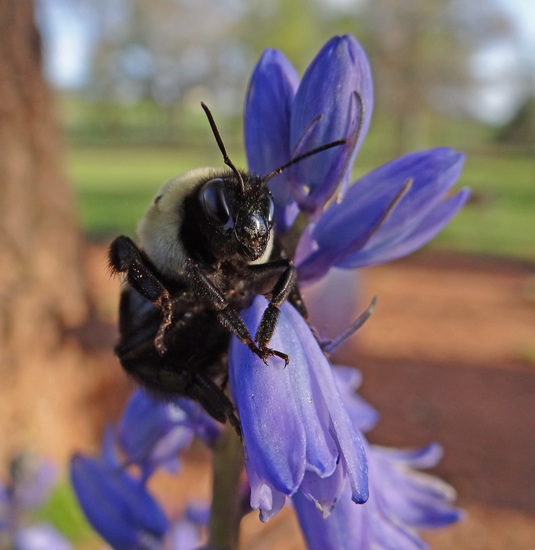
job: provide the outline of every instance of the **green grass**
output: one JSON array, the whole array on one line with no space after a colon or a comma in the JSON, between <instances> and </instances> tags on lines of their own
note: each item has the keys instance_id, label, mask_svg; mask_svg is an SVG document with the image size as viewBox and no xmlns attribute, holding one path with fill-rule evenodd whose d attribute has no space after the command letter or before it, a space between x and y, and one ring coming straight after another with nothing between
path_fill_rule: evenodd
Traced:
<instances>
[{"instance_id":1,"label":"green grass","mask_svg":"<svg viewBox=\"0 0 535 550\"><path fill-rule=\"evenodd\" d=\"M222 166L218 148L209 144L204 151L199 148L141 146L105 147L72 147L68 156L68 170L78 197L79 213L83 229L88 236L109 238L121 233L133 234L137 222L162 183L176 174L195 167L206 165ZM468 154L464 170L458 185L472 187L474 198L430 246L452 250L535 259L535 160L526 154L490 150L486 153L480 152ZM357 166L360 174L393 157L375 147L372 137L371 146L366 146L359 157ZM244 166L243 153L239 145L227 144L229 152L237 165Z\"/></svg>"},{"instance_id":2,"label":"green grass","mask_svg":"<svg viewBox=\"0 0 535 550\"><path fill-rule=\"evenodd\" d=\"M205 155L199 150L184 149L167 147L137 147L71 147L67 157L67 171L73 183L78 200L78 211L83 230L90 237L107 237L122 233L133 234L137 222L143 214L150 201L163 183L175 175L196 167L206 165L220 166L221 158L216 147Z\"/></svg>"}]
</instances>

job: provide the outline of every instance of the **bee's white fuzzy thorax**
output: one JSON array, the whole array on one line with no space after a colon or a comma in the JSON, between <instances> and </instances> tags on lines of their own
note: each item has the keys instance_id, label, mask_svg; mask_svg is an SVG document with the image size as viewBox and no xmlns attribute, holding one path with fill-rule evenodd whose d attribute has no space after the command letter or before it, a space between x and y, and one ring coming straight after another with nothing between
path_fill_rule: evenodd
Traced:
<instances>
[{"instance_id":1,"label":"bee's white fuzzy thorax","mask_svg":"<svg viewBox=\"0 0 535 550\"><path fill-rule=\"evenodd\" d=\"M183 244L179 238L180 230L183 219L184 202L189 193L202 181L208 179L218 172L215 168L204 167L192 170L174 177L163 185L137 227L137 232L140 246L159 270L168 275L172 276L183 271L184 263L187 257Z\"/></svg>"}]
</instances>

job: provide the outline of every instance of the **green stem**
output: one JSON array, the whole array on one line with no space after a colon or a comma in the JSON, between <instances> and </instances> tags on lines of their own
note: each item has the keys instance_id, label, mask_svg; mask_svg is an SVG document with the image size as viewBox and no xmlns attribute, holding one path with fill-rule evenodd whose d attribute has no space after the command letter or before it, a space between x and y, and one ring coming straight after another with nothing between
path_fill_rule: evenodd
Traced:
<instances>
[{"instance_id":1,"label":"green stem","mask_svg":"<svg viewBox=\"0 0 535 550\"><path fill-rule=\"evenodd\" d=\"M244 465L244 457L242 443L232 426L228 426L219 439L213 454L213 489L209 528L209 548L216 550L234 550L238 549L240 523L242 518L241 485L240 481Z\"/></svg>"}]
</instances>

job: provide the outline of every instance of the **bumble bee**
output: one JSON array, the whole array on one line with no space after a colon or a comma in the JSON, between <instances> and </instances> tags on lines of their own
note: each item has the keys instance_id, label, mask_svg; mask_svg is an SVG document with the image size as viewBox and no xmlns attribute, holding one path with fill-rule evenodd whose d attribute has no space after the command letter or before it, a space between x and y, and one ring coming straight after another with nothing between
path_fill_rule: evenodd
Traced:
<instances>
[{"instance_id":1,"label":"bumble bee","mask_svg":"<svg viewBox=\"0 0 535 550\"><path fill-rule=\"evenodd\" d=\"M299 160L345 142L340 140L309 151L262 177L238 170L229 158L209 108L202 104L227 169L199 168L175 177L163 185L138 226L139 247L127 236L118 236L109 247L109 264L114 273L124 273L125 283L121 295L119 310L120 340L115 350L124 369L151 392L165 396L181 395L196 400L212 416L223 423L227 418L239 432L239 423L232 404L224 391L228 371L227 354L231 333L237 337L265 362L272 355L289 363L289 356L268 346L276 327L280 304L288 299L306 319L307 314L296 283L296 269L274 234L274 202L266 184L271 178ZM253 339L238 312L249 306L257 294L269 295L269 302Z\"/></svg>"}]
</instances>

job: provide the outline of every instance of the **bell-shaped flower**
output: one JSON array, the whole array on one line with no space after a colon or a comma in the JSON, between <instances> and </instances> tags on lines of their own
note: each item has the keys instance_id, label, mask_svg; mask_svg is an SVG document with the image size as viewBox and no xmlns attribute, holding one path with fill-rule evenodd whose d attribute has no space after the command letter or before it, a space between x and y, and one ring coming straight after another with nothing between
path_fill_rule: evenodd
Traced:
<instances>
[{"instance_id":1,"label":"bell-shaped flower","mask_svg":"<svg viewBox=\"0 0 535 550\"><path fill-rule=\"evenodd\" d=\"M114 453L111 432L107 432L101 456L95 459L78 454L73 456L70 467L71 481L79 502L87 518L97 532L116 550L140 548L158 550L161 546L161 542L168 528L168 521L162 509L149 492L143 480L132 477L119 463Z\"/></svg>"},{"instance_id":2,"label":"bell-shaped flower","mask_svg":"<svg viewBox=\"0 0 535 550\"><path fill-rule=\"evenodd\" d=\"M231 390L242 424L246 469L251 490L251 507L260 510L262 520L267 520L279 511L288 496L301 492L326 514L339 498L346 481L351 489L351 498L356 502L364 502L368 496L366 459L359 432L354 427L344 407L329 363L305 320L288 302L281 305L277 327L270 344L275 349L287 354L291 360L287 366L277 358L270 358L267 365L236 339L232 339L229 356L229 373ZM250 307L242 313L246 325L254 332L267 305L266 299L259 295Z\"/></svg>"},{"instance_id":3,"label":"bell-shaped flower","mask_svg":"<svg viewBox=\"0 0 535 550\"><path fill-rule=\"evenodd\" d=\"M138 464L142 470L144 479L148 478L157 467L164 466L170 471L175 471L178 467L178 452L182 449L189 446L193 437L193 431L186 425L187 415L183 410L171 402L156 401L142 390L136 390L130 399L124 411L119 424L118 437L123 449L131 462Z\"/></svg>"},{"instance_id":4,"label":"bell-shaped flower","mask_svg":"<svg viewBox=\"0 0 535 550\"><path fill-rule=\"evenodd\" d=\"M277 231L282 234L291 226L299 209L316 218L341 184L347 184L355 155L368 130L373 109L373 89L370 66L364 51L354 36L333 37L320 51L305 73L299 85L295 70L286 58L277 50L267 50L262 56L253 73L249 84L245 105L245 145L249 168L254 173L265 175L300 155L334 141L344 140L344 144L303 160L270 180L268 185L274 196L276 209Z\"/></svg>"},{"instance_id":5,"label":"bell-shaped flower","mask_svg":"<svg viewBox=\"0 0 535 550\"><path fill-rule=\"evenodd\" d=\"M165 401L154 398L139 388L132 395L122 415L118 429L118 439L130 462L136 463L141 469L144 479L148 478L156 468L162 466L171 471L177 471L179 464L178 453L189 446L195 434L210 446L220 434L220 427L216 421L206 413L199 405L188 399L181 397Z\"/></svg>"},{"instance_id":6,"label":"bell-shaped flower","mask_svg":"<svg viewBox=\"0 0 535 550\"><path fill-rule=\"evenodd\" d=\"M451 197L447 196L461 173L464 156L446 148L438 148L433 150L408 154L373 171L356 181L350 188L342 201L332 203L325 211L317 223L309 225L299 241L295 259L300 282L312 282L325 275L331 267L356 268L387 262L413 252L434 237L450 220L466 201L469 194L468 190L463 190Z\"/></svg>"},{"instance_id":7,"label":"bell-shaped flower","mask_svg":"<svg viewBox=\"0 0 535 550\"><path fill-rule=\"evenodd\" d=\"M434 466L440 458L441 452L439 446L431 445L419 451L402 451L365 445L369 467L369 499L365 504L359 505L352 501L349 485L345 486L341 496L328 517L324 517L312 501L299 492L294 495L292 501L296 510L299 522L309 550L367 550L371 548L380 548L386 550L421 550L427 548L427 544L419 537L418 530L445 526L458 521L462 513L452 505L455 494L452 487L433 476L421 473L415 470Z\"/></svg>"},{"instance_id":8,"label":"bell-shaped flower","mask_svg":"<svg viewBox=\"0 0 535 550\"><path fill-rule=\"evenodd\" d=\"M347 482L338 501L327 517L318 510L312 500L302 493L297 493L291 498L309 550L367 550L375 547L387 550L419 550L427 548L427 544L419 537L418 530L446 526L459 520L463 513L452 504L456 494L452 487L435 477L417 471L435 466L443 455L439 445L433 444L419 450L401 450L369 445L363 437L369 469L369 498L366 503L359 505L352 501L350 488ZM362 429L370 420L368 405L354 392L360 380L358 370L348 367L335 367L336 379L344 404L356 426Z\"/></svg>"}]
</instances>

